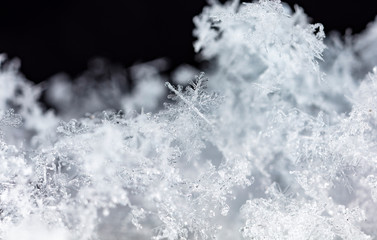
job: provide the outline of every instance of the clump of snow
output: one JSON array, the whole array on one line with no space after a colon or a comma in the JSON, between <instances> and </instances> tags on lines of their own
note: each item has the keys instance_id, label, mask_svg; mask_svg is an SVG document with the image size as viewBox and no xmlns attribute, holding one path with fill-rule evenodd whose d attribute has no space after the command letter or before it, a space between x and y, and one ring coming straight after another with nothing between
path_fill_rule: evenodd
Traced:
<instances>
[{"instance_id":1,"label":"clump of snow","mask_svg":"<svg viewBox=\"0 0 377 240\"><path fill-rule=\"evenodd\" d=\"M377 239L377 83L376 57L372 52L377 41L376 22L370 24L365 32L357 36L347 36L344 42L336 33L325 40L322 24L311 24L301 8L290 9L278 0L262 0L252 3L229 2L223 5L213 0L194 21L195 49L200 57L212 63L206 75L187 65L180 67L172 75L172 81L181 85L174 86L165 74L167 62L163 59L136 65L128 69L112 65L102 59L92 60L88 70L74 80L62 73L39 85L35 85L19 74L19 60L9 61L1 54L0 66L0 239L83 239L286 239ZM39 99L44 92L46 101L55 111L48 109ZM127 83L128 79L134 80L133 86Z\"/></svg>"}]
</instances>

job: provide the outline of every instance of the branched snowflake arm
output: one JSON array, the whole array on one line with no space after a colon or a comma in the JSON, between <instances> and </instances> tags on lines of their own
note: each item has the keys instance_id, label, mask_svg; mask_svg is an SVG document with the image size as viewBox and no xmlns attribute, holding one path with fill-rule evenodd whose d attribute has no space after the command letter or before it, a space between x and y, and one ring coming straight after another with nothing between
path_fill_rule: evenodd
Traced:
<instances>
[{"instance_id":1,"label":"branched snowflake arm","mask_svg":"<svg viewBox=\"0 0 377 240\"><path fill-rule=\"evenodd\" d=\"M174 88L168 81L164 84L173 92L175 96L169 96L174 100L177 98L181 99L185 104L201 118L210 126L212 127L212 125L211 121L202 114L196 106L195 108L195 102L199 102L200 100L200 96L202 89L204 86L204 81L208 81L204 77L204 73L201 73L196 79L195 81L191 82L191 89L190 87L186 88L186 94L182 92L182 87L178 87L178 89ZM186 98L188 97L192 98L190 99Z\"/></svg>"}]
</instances>

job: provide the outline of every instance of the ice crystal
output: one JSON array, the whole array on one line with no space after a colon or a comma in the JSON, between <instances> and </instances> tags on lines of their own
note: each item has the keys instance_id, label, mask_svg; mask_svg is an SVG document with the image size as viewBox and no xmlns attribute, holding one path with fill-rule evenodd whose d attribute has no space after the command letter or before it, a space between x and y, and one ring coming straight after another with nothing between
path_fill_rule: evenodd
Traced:
<instances>
[{"instance_id":1,"label":"ice crystal","mask_svg":"<svg viewBox=\"0 0 377 240\"><path fill-rule=\"evenodd\" d=\"M1 54L0 66L0 239L55 239L60 240L129 239L377 239L377 77L375 49L377 22L371 23L365 32L357 36L347 36L344 42L336 33L325 40L322 24L311 24L301 8L292 9L277 0L261 0L250 3L229 2L223 5L213 0L194 21L195 48L200 58L210 61L211 66L205 74L188 65L179 66L170 79L164 72L168 64L163 58L126 69L97 58L91 62L88 70L74 80L61 73L39 85L34 85L18 72L19 60L9 61ZM46 108L39 98L43 92L46 101L55 111ZM133 88L126 82L132 78Z\"/></svg>"}]
</instances>

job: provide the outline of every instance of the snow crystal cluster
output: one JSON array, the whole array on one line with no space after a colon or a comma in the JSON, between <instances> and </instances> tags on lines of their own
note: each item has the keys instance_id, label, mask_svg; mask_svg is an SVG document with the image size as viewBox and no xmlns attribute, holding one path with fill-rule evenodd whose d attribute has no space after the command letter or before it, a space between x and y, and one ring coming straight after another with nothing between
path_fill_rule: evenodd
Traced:
<instances>
[{"instance_id":1,"label":"snow crystal cluster","mask_svg":"<svg viewBox=\"0 0 377 240\"><path fill-rule=\"evenodd\" d=\"M99 58L91 62L89 69L75 80L62 73L39 85L29 82L18 70L19 62L1 57L0 85L0 240L42 240L189 239L377 239L377 67L377 22L371 23L362 34L343 38L335 34L325 38L322 24L311 24L301 8L292 9L277 0L262 0L251 3L232 2L221 4L213 0L194 21L195 48L200 58L211 63L205 74L188 65L181 66L170 77L163 73L167 63L163 58L126 69L112 66Z\"/></svg>"}]
</instances>

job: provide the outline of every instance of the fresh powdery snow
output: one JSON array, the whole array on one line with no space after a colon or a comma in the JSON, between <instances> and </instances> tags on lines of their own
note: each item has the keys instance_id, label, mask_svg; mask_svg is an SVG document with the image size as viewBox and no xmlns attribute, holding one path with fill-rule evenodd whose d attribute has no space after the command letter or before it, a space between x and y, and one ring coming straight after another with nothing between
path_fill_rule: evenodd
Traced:
<instances>
[{"instance_id":1,"label":"fresh powdery snow","mask_svg":"<svg viewBox=\"0 0 377 240\"><path fill-rule=\"evenodd\" d=\"M194 20L195 50L200 58L209 62L209 67L200 70L188 65L180 66L170 77L163 73L167 65L166 59L159 59L125 69L110 65L102 59L93 59L88 70L74 80L64 74L59 74L36 86L19 72L19 62L1 55L0 97L0 240L46 240L191 239L353 239L377 239L377 67L377 21L367 26L364 33L344 38L335 34L325 37L322 24L308 24L308 18L299 6L293 10L278 0L262 0L251 3L230 2L221 4L214 0Z\"/></svg>"}]
</instances>

